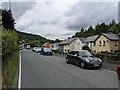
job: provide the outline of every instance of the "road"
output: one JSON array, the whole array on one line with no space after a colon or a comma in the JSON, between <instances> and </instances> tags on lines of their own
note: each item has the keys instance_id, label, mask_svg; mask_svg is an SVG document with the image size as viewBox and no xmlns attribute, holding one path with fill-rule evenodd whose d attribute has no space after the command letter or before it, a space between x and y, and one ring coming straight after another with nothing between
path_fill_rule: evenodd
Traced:
<instances>
[{"instance_id":1,"label":"road","mask_svg":"<svg viewBox=\"0 0 120 90\"><path fill-rule=\"evenodd\" d=\"M100 70L88 70L82 69L79 67L74 65L68 64L66 64L64 58L55 56L46 56L38 54L28 50L23 50L22 52L21 50L22 68L22 81L21 79L22 84L22 88L118 88L118 83L117 76L115 72L102 69Z\"/></svg>"}]
</instances>

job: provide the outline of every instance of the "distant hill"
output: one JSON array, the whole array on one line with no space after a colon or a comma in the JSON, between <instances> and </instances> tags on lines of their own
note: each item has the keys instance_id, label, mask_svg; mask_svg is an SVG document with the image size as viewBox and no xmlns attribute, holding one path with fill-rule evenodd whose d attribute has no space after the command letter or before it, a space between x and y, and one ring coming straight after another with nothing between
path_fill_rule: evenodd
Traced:
<instances>
[{"instance_id":1,"label":"distant hill","mask_svg":"<svg viewBox=\"0 0 120 90\"><path fill-rule=\"evenodd\" d=\"M43 37L39 35L32 34L23 32L17 31L19 38L20 41L23 40L27 43L31 45L32 46L40 46L45 43L50 41L50 40Z\"/></svg>"}]
</instances>

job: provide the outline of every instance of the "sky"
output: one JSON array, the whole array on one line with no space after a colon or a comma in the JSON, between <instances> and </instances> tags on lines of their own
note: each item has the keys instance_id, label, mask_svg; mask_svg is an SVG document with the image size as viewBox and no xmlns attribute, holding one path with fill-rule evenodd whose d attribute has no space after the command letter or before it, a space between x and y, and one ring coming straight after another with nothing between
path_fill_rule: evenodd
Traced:
<instances>
[{"instance_id":1,"label":"sky","mask_svg":"<svg viewBox=\"0 0 120 90\"><path fill-rule=\"evenodd\" d=\"M72 36L77 32L81 30L81 28L87 28L91 25L95 26L98 23L110 23L114 18L117 22L118 20L118 0L76 0L63 0L65 1L59 0L17 0L17 2L14 0L10 0L11 2L11 7L13 15L15 19L15 26L18 31L26 32L35 34L40 35L46 38L55 40L56 39L65 39ZM5 3L9 0L3 0L1 5L1 2L0 4L0 8L4 8L9 9L9 7L8 3Z\"/></svg>"}]
</instances>

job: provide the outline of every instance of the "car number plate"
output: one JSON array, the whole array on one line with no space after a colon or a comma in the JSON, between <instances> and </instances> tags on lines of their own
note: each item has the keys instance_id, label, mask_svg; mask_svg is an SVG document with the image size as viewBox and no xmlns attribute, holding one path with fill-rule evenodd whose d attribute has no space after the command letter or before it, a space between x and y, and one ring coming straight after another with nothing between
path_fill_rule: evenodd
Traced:
<instances>
[{"instance_id":1,"label":"car number plate","mask_svg":"<svg viewBox=\"0 0 120 90\"><path fill-rule=\"evenodd\" d=\"M95 65L93 66L98 67L100 65Z\"/></svg>"}]
</instances>

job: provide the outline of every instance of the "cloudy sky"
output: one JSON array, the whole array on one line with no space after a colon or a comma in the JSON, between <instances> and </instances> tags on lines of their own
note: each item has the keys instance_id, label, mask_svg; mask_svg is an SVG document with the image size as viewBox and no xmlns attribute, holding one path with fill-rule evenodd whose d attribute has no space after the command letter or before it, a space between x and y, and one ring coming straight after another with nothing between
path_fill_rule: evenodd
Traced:
<instances>
[{"instance_id":1,"label":"cloudy sky","mask_svg":"<svg viewBox=\"0 0 120 90\"><path fill-rule=\"evenodd\" d=\"M81 28L87 28L91 25L95 25L98 23L103 23L101 22L108 23L112 21L112 19L118 20L118 1L116 0L109 0L109 3L108 0L100 0L98 3L98 0L88 1L90 0L66 0L62 1L58 0L34 0L34 2L29 0L26 0L26 2L22 1L17 2L10 0L11 2L12 13L13 13L16 23L16 29L20 31L36 34L40 35L49 39L64 39L71 36L75 34L75 32L80 31ZM9 0L3 0L2 5L0 3L0 8L7 8L8 10L8 3L4 3Z\"/></svg>"}]
</instances>

